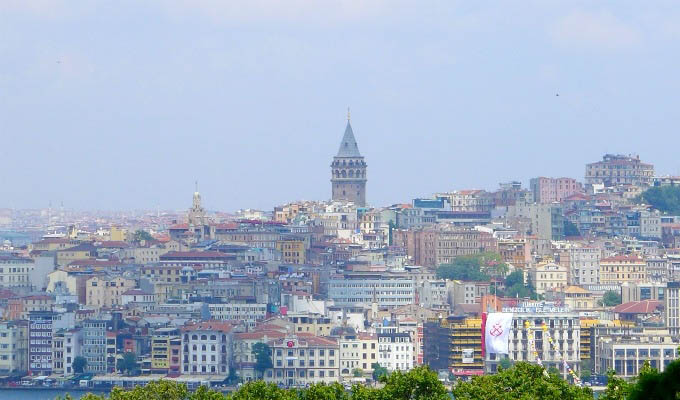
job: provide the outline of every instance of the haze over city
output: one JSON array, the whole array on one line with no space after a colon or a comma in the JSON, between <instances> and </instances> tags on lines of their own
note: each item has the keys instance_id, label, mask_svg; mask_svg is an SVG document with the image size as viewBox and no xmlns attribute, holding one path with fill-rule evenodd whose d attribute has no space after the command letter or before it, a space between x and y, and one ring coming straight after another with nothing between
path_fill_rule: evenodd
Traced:
<instances>
[{"instance_id":1,"label":"haze over city","mask_svg":"<svg viewBox=\"0 0 680 400\"><path fill-rule=\"evenodd\" d=\"M679 82L677 74L680 16L674 2L655 2L653 9L641 2L431 2L427 8L416 2L389 1L279 2L255 1L240 3L205 0L156 2L4 1L0 5L0 183L4 189L0 207L39 208L61 204L74 209L187 208L187 196L198 179L206 208L227 211L250 206L267 209L291 199L330 199L328 168L344 129L346 109L351 106L353 131L370 168L367 202L380 206L463 186L494 190L500 181L527 180L535 175L584 177L584 165L607 153L636 154L653 161L658 175L680 173L676 156L669 150L677 147Z\"/></svg>"}]
</instances>

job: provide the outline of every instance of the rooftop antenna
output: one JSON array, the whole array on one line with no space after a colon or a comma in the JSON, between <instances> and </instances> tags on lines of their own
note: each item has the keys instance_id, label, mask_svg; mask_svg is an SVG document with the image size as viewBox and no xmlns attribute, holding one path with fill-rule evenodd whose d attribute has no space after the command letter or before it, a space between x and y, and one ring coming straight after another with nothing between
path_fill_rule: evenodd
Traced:
<instances>
[{"instance_id":1,"label":"rooftop antenna","mask_svg":"<svg viewBox=\"0 0 680 400\"><path fill-rule=\"evenodd\" d=\"M347 118L348 122L349 122L351 118L350 109L348 106L347 111Z\"/></svg>"}]
</instances>

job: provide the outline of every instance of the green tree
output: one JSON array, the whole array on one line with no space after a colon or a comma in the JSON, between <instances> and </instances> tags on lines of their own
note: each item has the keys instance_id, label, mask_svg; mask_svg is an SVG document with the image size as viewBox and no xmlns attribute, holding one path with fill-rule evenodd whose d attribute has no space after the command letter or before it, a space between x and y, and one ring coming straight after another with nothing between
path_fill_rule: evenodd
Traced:
<instances>
[{"instance_id":1,"label":"green tree","mask_svg":"<svg viewBox=\"0 0 680 400\"><path fill-rule=\"evenodd\" d=\"M629 383L623 379L616 376L614 371L610 370L608 373L608 382L604 392L598 397L598 400L626 400L632 388L632 384Z\"/></svg>"},{"instance_id":2,"label":"green tree","mask_svg":"<svg viewBox=\"0 0 680 400\"><path fill-rule=\"evenodd\" d=\"M136 242L141 242L142 240L147 241L153 241L154 239L152 235L148 232L144 230L136 230L133 236L133 241Z\"/></svg>"},{"instance_id":3,"label":"green tree","mask_svg":"<svg viewBox=\"0 0 680 400\"><path fill-rule=\"evenodd\" d=\"M661 374L655 369L650 368L648 360L645 365L641 370L638 378L636 384L632 385L629 392L628 400L671 400L680 399L680 360L675 360L668 365Z\"/></svg>"},{"instance_id":4,"label":"green tree","mask_svg":"<svg viewBox=\"0 0 680 400\"><path fill-rule=\"evenodd\" d=\"M592 374L592 361L590 360L583 360L580 365L580 378L583 380L589 380Z\"/></svg>"},{"instance_id":5,"label":"green tree","mask_svg":"<svg viewBox=\"0 0 680 400\"><path fill-rule=\"evenodd\" d=\"M270 383L266 383L261 380L249 382L244 385L235 392L227 397L228 400L294 400L296 397L292 391L287 391L278 387L277 385Z\"/></svg>"},{"instance_id":6,"label":"green tree","mask_svg":"<svg viewBox=\"0 0 680 400\"><path fill-rule=\"evenodd\" d=\"M75 373L79 374L84 372L85 368L87 365L87 361L86 357L78 356L73 359L73 361L72 366Z\"/></svg>"},{"instance_id":7,"label":"green tree","mask_svg":"<svg viewBox=\"0 0 680 400\"><path fill-rule=\"evenodd\" d=\"M570 384L557 375L546 374L541 366L524 362L518 362L512 368L500 370L496 375L486 375L475 377L469 382L459 382L453 389L453 395L456 400L512 400L516 399L569 400L593 400L592 389L579 387Z\"/></svg>"},{"instance_id":8,"label":"green tree","mask_svg":"<svg viewBox=\"0 0 680 400\"><path fill-rule=\"evenodd\" d=\"M439 380L437 374L426 366L422 366L413 369L407 372L396 371L388 375L382 375L380 380L384 385L380 392L380 399L394 399L423 400L449 400L450 398L447 390Z\"/></svg>"},{"instance_id":9,"label":"green tree","mask_svg":"<svg viewBox=\"0 0 680 400\"><path fill-rule=\"evenodd\" d=\"M261 342L253 345L252 349L252 353L255 358L255 364L254 368L260 375L260 377L263 377L266 370L272 368L273 364L271 356L271 351L270 347L266 344Z\"/></svg>"},{"instance_id":10,"label":"green tree","mask_svg":"<svg viewBox=\"0 0 680 400\"><path fill-rule=\"evenodd\" d=\"M575 224L570 221L566 219L564 221L564 235L568 237L579 237L581 236L580 232Z\"/></svg>"},{"instance_id":11,"label":"green tree","mask_svg":"<svg viewBox=\"0 0 680 400\"><path fill-rule=\"evenodd\" d=\"M359 368L356 368L352 370L352 375L355 377L362 377L363 375L363 370Z\"/></svg>"},{"instance_id":12,"label":"green tree","mask_svg":"<svg viewBox=\"0 0 680 400\"><path fill-rule=\"evenodd\" d=\"M606 291L604 294L602 299L600 303L605 306L610 307L615 306L621 304L622 298L621 300L621 295L615 291Z\"/></svg>"},{"instance_id":13,"label":"green tree","mask_svg":"<svg viewBox=\"0 0 680 400\"><path fill-rule=\"evenodd\" d=\"M512 365L512 363L510 359L506 356L499 361L499 366L503 369L509 369Z\"/></svg>"},{"instance_id":14,"label":"green tree","mask_svg":"<svg viewBox=\"0 0 680 400\"><path fill-rule=\"evenodd\" d=\"M382 376L387 375L388 375L388 370L380 365L379 363L373 363L371 366L373 370L372 376L374 381L378 381Z\"/></svg>"},{"instance_id":15,"label":"green tree","mask_svg":"<svg viewBox=\"0 0 680 400\"><path fill-rule=\"evenodd\" d=\"M555 375L559 376L560 374L560 372L558 368L554 366L550 366L547 370L547 372L551 375Z\"/></svg>"},{"instance_id":16,"label":"green tree","mask_svg":"<svg viewBox=\"0 0 680 400\"><path fill-rule=\"evenodd\" d=\"M122 358L118 359L116 363L116 369L120 371L121 373L125 373L129 375L138 368L138 365L136 355L132 352L125 352Z\"/></svg>"},{"instance_id":17,"label":"green tree","mask_svg":"<svg viewBox=\"0 0 680 400\"><path fill-rule=\"evenodd\" d=\"M653 187L645 191L637 200L639 202L651 205L653 208L665 213L676 215L680 213L680 187L674 186L664 186L660 187Z\"/></svg>"},{"instance_id":18,"label":"green tree","mask_svg":"<svg viewBox=\"0 0 680 400\"><path fill-rule=\"evenodd\" d=\"M499 254L490 252L483 252L478 254L465 256L460 256L455 258L452 263L440 265L437 270L437 277L445 279L450 279L468 281L484 281L489 280L491 276L504 276L508 269L507 264L504 264Z\"/></svg>"}]
</instances>

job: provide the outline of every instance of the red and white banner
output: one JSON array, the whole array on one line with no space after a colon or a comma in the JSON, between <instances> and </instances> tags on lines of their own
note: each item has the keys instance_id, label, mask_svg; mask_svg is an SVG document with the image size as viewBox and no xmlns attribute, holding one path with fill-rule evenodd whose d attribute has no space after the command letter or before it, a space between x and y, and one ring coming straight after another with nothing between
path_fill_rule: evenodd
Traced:
<instances>
[{"instance_id":1,"label":"red and white banner","mask_svg":"<svg viewBox=\"0 0 680 400\"><path fill-rule=\"evenodd\" d=\"M509 335L512 325L513 313L489 313L487 316L485 326L485 351L490 353L509 354Z\"/></svg>"}]
</instances>

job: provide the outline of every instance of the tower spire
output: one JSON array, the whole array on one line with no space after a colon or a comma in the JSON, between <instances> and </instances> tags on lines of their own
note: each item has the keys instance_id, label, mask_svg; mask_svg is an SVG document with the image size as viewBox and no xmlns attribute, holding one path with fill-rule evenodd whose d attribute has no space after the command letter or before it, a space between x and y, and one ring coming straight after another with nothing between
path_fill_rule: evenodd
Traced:
<instances>
[{"instance_id":1,"label":"tower spire","mask_svg":"<svg viewBox=\"0 0 680 400\"><path fill-rule=\"evenodd\" d=\"M351 118L350 109L348 106L347 111L347 118L348 122L349 122Z\"/></svg>"},{"instance_id":2,"label":"tower spire","mask_svg":"<svg viewBox=\"0 0 680 400\"><path fill-rule=\"evenodd\" d=\"M198 192L198 182L196 179L195 184L195 192Z\"/></svg>"}]
</instances>

